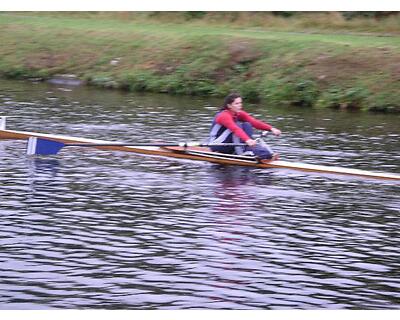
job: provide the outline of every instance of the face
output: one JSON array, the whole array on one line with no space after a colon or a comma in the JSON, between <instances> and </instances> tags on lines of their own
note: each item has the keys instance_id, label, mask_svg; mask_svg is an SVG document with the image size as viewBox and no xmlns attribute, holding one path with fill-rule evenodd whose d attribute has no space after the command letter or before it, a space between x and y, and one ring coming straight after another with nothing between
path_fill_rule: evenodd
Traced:
<instances>
[{"instance_id":1,"label":"face","mask_svg":"<svg viewBox=\"0 0 400 320\"><path fill-rule=\"evenodd\" d=\"M228 108L232 111L236 113L242 110L242 99L243 98L239 97L237 98L230 104L228 104Z\"/></svg>"}]
</instances>

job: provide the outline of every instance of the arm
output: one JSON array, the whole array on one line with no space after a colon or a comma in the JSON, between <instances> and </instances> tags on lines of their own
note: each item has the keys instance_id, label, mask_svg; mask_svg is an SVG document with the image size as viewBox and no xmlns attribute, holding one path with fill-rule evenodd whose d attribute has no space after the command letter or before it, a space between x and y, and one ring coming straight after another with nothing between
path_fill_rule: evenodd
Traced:
<instances>
[{"instance_id":1,"label":"arm","mask_svg":"<svg viewBox=\"0 0 400 320\"><path fill-rule=\"evenodd\" d=\"M243 141L248 142L246 141L251 140L249 136L237 125L230 114L226 112L221 112L216 119L216 122L232 131L233 134L237 136Z\"/></svg>"},{"instance_id":2,"label":"arm","mask_svg":"<svg viewBox=\"0 0 400 320\"><path fill-rule=\"evenodd\" d=\"M282 132L278 129L273 127L269 124L256 119L247 113L243 111L241 111L240 113L239 111L238 118L239 120L248 122L255 128L261 130L270 131L275 135L280 135L281 133Z\"/></svg>"}]
</instances>

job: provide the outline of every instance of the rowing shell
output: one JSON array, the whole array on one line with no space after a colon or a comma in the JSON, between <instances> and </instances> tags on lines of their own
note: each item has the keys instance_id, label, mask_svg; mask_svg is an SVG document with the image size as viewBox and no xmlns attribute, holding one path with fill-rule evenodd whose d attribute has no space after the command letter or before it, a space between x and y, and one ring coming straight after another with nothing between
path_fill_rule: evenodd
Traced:
<instances>
[{"instance_id":1,"label":"rowing shell","mask_svg":"<svg viewBox=\"0 0 400 320\"><path fill-rule=\"evenodd\" d=\"M400 181L400 175L396 174L353 169L331 166L325 166L285 161L278 160L265 163L259 163L254 157L246 156L230 155L214 152L207 148L189 147L185 148L181 147L170 147L138 146L94 146L93 148L105 150L109 150L129 152L185 159L206 161L219 164L249 166L260 168L281 168L304 171L317 172L348 175L379 179L396 180ZM23 131L7 130L0 130L0 139L20 139L25 140L31 137L37 137L67 143L76 143L101 144L110 143L110 141L82 138L60 135L47 134Z\"/></svg>"}]
</instances>

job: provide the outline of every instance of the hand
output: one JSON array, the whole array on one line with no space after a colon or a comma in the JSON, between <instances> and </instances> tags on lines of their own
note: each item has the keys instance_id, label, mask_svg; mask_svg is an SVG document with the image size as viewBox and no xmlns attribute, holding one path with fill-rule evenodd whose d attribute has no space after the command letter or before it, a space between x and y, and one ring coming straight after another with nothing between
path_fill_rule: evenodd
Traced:
<instances>
[{"instance_id":1,"label":"hand","mask_svg":"<svg viewBox=\"0 0 400 320\"><path fill-rule=\"evenodd\" d=\"M245 141L246 144L251 147L255 146L257 143L256 141L252 139L249 139Z\"/></svg>"},{"instance_id":2,"label":"hand","mask_svg":"<svg viewBox=\"0 0 400 320\"><path fill-rule=\"evenodd\" d=\"M270 130L275 136L279 136L281 133L281 131L279 129L275 128L271 128L271 130Z\"/></svg>"}]
</instances>

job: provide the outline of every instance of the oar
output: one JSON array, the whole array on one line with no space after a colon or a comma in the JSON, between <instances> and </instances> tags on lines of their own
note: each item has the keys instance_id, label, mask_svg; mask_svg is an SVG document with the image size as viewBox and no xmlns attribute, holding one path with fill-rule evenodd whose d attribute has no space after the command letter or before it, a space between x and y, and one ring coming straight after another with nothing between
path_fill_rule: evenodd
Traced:
<instances>
[{"instance_id":1,"label":"oar","mask_svg":"<svg viewBox=\"0 0 400 320\"><path fill-rule=\"evenodd\" d=\"M53 140L35 137L31 137L28 139L27 154L30 155L54 155L58 153L62 148L67 146L86 147L114 146L125 146L148 147L190 147L197 146L201 147L220 146L247 146L243 143L231 143L209 144L194 142L168 143L110 143L65 143Z\"/></svg>"},{"instance_id":2,"label":"oar","mask_svg":"<svg viewBox=\"0 0 400 320\"><path fill-rule=\"evenodd\" d=\"M0 130L6 130L6 122L7 118L16 117L18 116L0 116Z\"/></svg>"}]
</instances>

